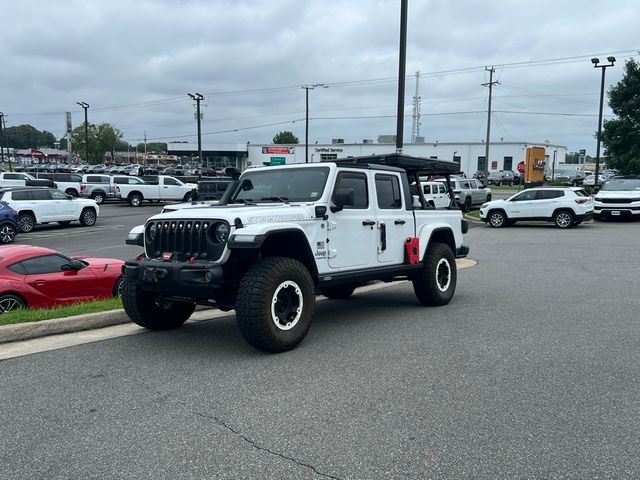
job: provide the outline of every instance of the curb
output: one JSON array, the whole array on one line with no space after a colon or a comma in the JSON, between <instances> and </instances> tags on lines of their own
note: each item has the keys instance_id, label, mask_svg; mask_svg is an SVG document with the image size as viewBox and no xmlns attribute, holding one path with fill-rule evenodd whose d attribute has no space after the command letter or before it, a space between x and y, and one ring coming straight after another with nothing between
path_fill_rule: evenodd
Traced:
<instances>
[{"instance_id":1,"label":"curb","mask_svg":"<svg viewBox=\"0 0 640 480\"><path fill-rule=\"evenodd\" d=\"M30 322L0 326L0 345L4 344L60 334L71 333L101 328L128 323L132 323L123 309L92 313L35 322ZM214 309L207 308L194 312L190 320L199 321L229 315L229 312L225 312ZM476 260L465 258L455 260L459 269L469 268L477 264ZM378 283L359 288L360 292L375 290L393 285L395 283Z\"/></svg>"},{"instance_id":2,"label":"curb","mask_svg":"<svg viewBox=\"0 0 640 480\"><path fill-rule=\"evenodd\" d=\"M40 337L87 330L121 324L130 322L123 309L106 311L48 320L7 325L0 326L0 344L36 338Z\"/></svg>"},{"instance_id":3,"label":"curb","mask_svg":"<svg viewBox=\"0 0 640 480\"><path fill-rule=\"evenodd\" d=\"M472 223L479 224L483 224L486 223L482 221L475 217L470 216L466 214L463 214L463 218L468 221Z\"/></svg>"}]
</instances>

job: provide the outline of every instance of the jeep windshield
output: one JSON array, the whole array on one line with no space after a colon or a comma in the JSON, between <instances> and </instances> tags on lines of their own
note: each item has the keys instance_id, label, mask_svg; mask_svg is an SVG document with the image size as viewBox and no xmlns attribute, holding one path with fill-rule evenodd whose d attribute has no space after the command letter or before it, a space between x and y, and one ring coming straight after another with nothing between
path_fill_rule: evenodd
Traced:
<instances>
[{"instance_id":1,"label":"jeep windshield","mask_svg":"<svg viewBox=\"0 0 640 480\"><path fill-rule=\"evenodd\" d=\"M600 191L640 191L640 178L636 179L623 179L621 178L617 179L613 178L615 179L610 179L605 182Z\"/></svg>"},{"instance_id":2,"label":"jeep windshield","mask_svg":"<svg viewBox=\"0 0 640 480\"><path fill-rule=\"evenodd\" d=\"M327 180L330 171L328 167L319 167L315 168L275 168L271 170L247 171L243 174L237 186L228 203L271 202L311 202L316 201L322 196Z\"/></svg>"}]
</instances>

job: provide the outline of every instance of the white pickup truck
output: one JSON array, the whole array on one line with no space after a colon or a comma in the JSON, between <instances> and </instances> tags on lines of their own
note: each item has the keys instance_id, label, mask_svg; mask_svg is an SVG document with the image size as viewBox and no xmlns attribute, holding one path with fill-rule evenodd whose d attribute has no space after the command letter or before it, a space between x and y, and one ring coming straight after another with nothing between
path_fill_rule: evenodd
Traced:
<instances>
[{"instance_id":1,"label":"white pickup truck","mask_svg":"<svg viewBox=\"0 0 640 480\"><path fill-rule=\"evenodd\" d=\"M48 179L37 179L27 173L17 172L0 172L0 188L9 187L41 186L54 187L56 186L52 180Z\"/></svg>"},{"instance_id":2,"label":"white pickup truck","mask_svg":"<svg viewBox=\"0 0 640 480\"><path fill-rule=\"evenodd\" d=\"M157 201L182 201L187 202L191 200L193 196L193 190L197 188L197 184L185 183L171 176L159 175L157 178L157 183L152 183L147 181L143 184L119 184L120 193L120 197L127 200L131 206L136 207L140 206L144 200Z\"/></svg>"},{"instance_id":3,"label":"white pickup truck","mask_svg":"<svg viewBox=\"0 0 640 480\"><path fill-rule=\"evenodd\" d=\"M182 209L153 216L145 224L132 230L126 243L144 247L145 253L125 263L122 295L124 310L135 323L149 329L162 330L180 327L191 315L197 304L216 306L222 310L236 309L236 320L242 334L251 345L267 351L280 352L294 348L305 336L311 324L316 293L335 299L348 298L355 289L372 281L412 280L416 297L422 304L437 306L448 304L454 294L457 278L455 257L465 257L470 249L463 244L463 235L469 228L457 206L438 209L428 206L423 190L418 188L419 205L414 207L409 188L409 178L419 184L419 175L456 174L460 167L456 163L391 154L328 161L310 164L263 167L246 170L238 179L239 171L217 205Z\"/></svg>"}]
</instances>

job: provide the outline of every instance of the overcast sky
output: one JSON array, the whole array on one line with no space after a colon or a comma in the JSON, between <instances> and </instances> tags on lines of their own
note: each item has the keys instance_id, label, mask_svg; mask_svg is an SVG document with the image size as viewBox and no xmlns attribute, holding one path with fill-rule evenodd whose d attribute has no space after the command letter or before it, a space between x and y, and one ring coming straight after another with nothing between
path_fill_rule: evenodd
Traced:
<instances>
[{"instance_id":1,"label":"overcast sky","mask_svg":"<svg viewBox=\"0 0 640 480\"><path fill-rule=\"evenodd\" d=\"M329 87L310 91L310 142L329 143L332 138L342 138L348 143L395 133L400 13L400 0L292 0L232 1L142 0L136 1L4 0L0 33L0 111L5 113L7 126L28 124L62 137L65 127L65 111L72 111L73 127L82 124L84 114L77 101L90 103L89 122L114 124L132 145L146 136L151 141L197 141L193 104L186 93L203 93L203 143L268 143L279 130L291 130L304 142L305 95L301 85L323 83ZM619 59L613 68L607 69L606 88L622 78L625 58L638 57L640 4L637 0L550 1L468 0L409 0L406 95L405 100L405 143L411 139L415 71L420 71L421 119L420 133L428 141L481 141L486 133L487 88L480 86L489 79L484 66L496 66L493 108L492 141L549 141L594 155L601 71L593 68L589 59L596 53L603 62L609 54Z\"/></svg>"}]
</instances>

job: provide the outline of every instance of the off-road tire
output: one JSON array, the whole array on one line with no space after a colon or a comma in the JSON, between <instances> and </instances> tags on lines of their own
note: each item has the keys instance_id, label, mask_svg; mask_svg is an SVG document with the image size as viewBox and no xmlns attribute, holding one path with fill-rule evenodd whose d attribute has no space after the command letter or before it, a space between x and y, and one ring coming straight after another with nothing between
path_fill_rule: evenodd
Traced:
<instances>
[{"instance_id":1,"label":"off-road tire","mask_svg":"<svg viewBox=\"0 0 640 480\"><path fill-rule=\"evenodd\" d=\"M448 304L455 292L457 280L457 271L454 254L449 246L445 244L437 242L433 242L429 246L426 251L422 269L412 277L412 282L416 296L423 305L434 306L440 306Z\"/></svg>"},{"instance_id":2,"label":"off-road tire","mask_svg":"<svg viewBox=\"0 0 640 480\"><path fill-rule=\"evenodd\" d=\"M96 192L91 195L91 199L92 199L99 205L105 202L105 195L101 192Z\"/></svg>"},{"instance_id":3,"label":"off-road tire","mask_svg":"<svg viewBox=\"0 0 640 480\"><path fill-rule=\"evenodd\" d=\"M314 283L306 267L297 260L284 257L269 257L260 261L247 270L240 283L236 297L236 320L241 333L247 342L258 349L274 353L287 351L295 347L304 339L311 325L315 304Z\"/></svg>"},{"instance_id":4,"label":"off-road tire","mask_svg":"<svg viewBox=\"0 0 640 480\"><path fill-rule=\"evenodd\" d=\"M464 213L469 212L471 209L471 198L467 196L461 208Z\"/></svg>"},{"instance_id":5,"label":"off-road tire","mask_svg":"<svg viewBox=\"0 0 640 480\"><path fill-rule=\"evenodd\" d=\"M136 285L124 279L121 291L121 296L124 309L131 320L138 325L151 330L165 330L178 328L186 322L195 310L195 304L170 301L165 301L158 295L154 293L145 291L141 289Z\"/></svg>"},{"instance_id":6,"label":"off-road tire","mask_svg":"<svg viewBox=\"0 0 640 480\"><path fill-rule=\"evenodd\" d=\"M17 234L17 228L11 223L4 223L0 225L0 244L9 244L13 242Z\"/></svg>"},{"instance_id":7,"label":"off-road tire","mask_svg":"<svg viewBox=\"0 0 640 480\"><path fill-rule=\"evenodd\" d=\"M139 194L131 194L128 198L128 200L129 204L133 207L137 207L141 206L143 199L143 197Z\"/></svg>"},{"instance_id":8,"label":"off-road tire","mask_svg":"<svg viewBox=\"0 0 640 480\"><path fill-rule=\"evenodd\" d=\"M0 314L19 309L27 308L27 303L22 297L12 294L5 294L0 296Z\"/></svg>"},{"instance_id":9,"label":"off-road tire","mask_svg":"<svg viewBox=\"0 0 640 480\"><path fill-rule=\"evenodd\" d=\"M83 209L79 218L79 221L82 226L94 226L97 221L97 215L95 209L90 208Z\"/></svg>"},{"instance_id":10,"label":"off-road tire","mask_svg":"<svg viewBox=\"0 0 640 480\"><path fill-rule=\"evenodd\" d=\"M573 213L567 210L560 210L554 214L553 220L556 227L561 229L565 229L569 228L573 226L575 217L574 217Z\"/></svg>"},{"instance_id":11,"label":"off-road tire","mask_svg":"<svg viewBox=\"0 0 640 480\"><path fill-rule=\"evenodd\" d=\"M36 220L33 214L29 213L21 213L19 216L18 227L21 232L26 233L32 232L36 224Z\"/></svg>"},{"instance_id":12,"label":"off-road tire","mask_svg":"<svg viewBox=\"0 0 640 480\"><path fill-rule=\"evenodd\" d=\"M356 287L352 285L341 285L337 286L327 287L322 290L322 295L330 299L346 299L350 297L353 293Z\"/></svg>"}]
</instances>

